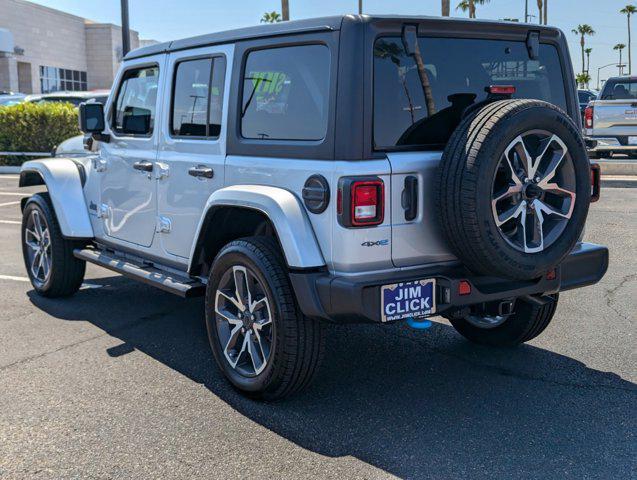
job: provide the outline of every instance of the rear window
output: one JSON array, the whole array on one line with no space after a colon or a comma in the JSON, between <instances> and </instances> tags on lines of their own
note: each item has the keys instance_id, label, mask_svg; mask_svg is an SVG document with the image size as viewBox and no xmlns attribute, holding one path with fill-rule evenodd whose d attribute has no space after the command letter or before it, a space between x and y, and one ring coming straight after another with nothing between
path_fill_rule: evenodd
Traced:
<instances>
[{"instance_id":1,"label":"rear window","mask_svg":"<svg viewBox=\"0 0 637 480\"><path fill-rule=\"evenodd\" d=\"M619 79L615 80L611 79L606 82L601 95L601 100L610 100L637 99L637 79Z\"/></svg>"},{"instance_id":2,"label":"rear window","mask_svg":"<svg viewBox=\"0 0 637 480\"><path fill-rule=\"evenodd\" d=\"M538 60L529 59L525 42L473 39L429 38L419 38L419 47L423 68L419 71L415 57L407 54L400 37L384 37L377 40L374 47L374 145L379 149L397 147L418 146L427 148L442 148L460 122L463 111L469 106L486 99L485 88L491 85L512 85L517 88L513 98L530 98L544 100L567 110L566 98L563 78L557 48L541 43Z\"/></svg>"}]
</instances>

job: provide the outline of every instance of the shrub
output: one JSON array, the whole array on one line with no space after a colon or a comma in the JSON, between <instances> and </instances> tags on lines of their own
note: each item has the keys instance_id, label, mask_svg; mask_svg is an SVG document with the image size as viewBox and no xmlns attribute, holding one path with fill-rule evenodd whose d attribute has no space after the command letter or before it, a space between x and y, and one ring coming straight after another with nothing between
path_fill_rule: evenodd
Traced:
<instances>
[{"instance_id":1,"label":"shrub","mask_svg":"<svg viewBox=\"0 0 637 480\"><path fill-rule=\"evenodd\" d=\"M70 137L80 134L78 123L78 111L71 103L43 103L39 104L24 102L19 104L0 108L0 151L31 152L49 152L57 145ZM30 158L28 157L0 157L0 165L19 165Z\"/></svg>"}]
</instances>

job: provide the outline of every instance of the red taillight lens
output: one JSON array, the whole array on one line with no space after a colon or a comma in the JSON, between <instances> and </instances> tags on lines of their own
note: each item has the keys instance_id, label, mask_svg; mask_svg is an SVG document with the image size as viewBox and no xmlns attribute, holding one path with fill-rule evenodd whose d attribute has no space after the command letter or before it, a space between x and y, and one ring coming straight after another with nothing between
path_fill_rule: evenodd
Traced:
<instances>
[{"instance_id":1,"label":"red taillight lens","mask_svg":"<svg viewBox=\"0 0 637 480\"><path fill-rule=\"evenodd\" d=\"M382 180L374 180L370 181L356 181L351 184L351 222L352 226L364 226L377 225L383 223L384 211L384 186Z\"/></svg>"},{"instance_id":2,"label":"red taillight lens","mask_svg":"<svg viewBox=\"0 0 637 480\"><path fill-rule=\"evenodd\" d=\"M593 116L594 110L592 106L588 106L585 110L584 115L584 120L585 128L593 128Z\"/></svg>"},{"instance_id":3,"label":"red taillight lens","mask_svg":"<svg viewBox=\"0 0 637 480\"><path fill-rule=\"evenodd\" d=\"M507 95L512 95L514 94L516 90L515 86L511 85L492 85L487 88L487 92L492 94Z\"/></svg>"}]
</instances>

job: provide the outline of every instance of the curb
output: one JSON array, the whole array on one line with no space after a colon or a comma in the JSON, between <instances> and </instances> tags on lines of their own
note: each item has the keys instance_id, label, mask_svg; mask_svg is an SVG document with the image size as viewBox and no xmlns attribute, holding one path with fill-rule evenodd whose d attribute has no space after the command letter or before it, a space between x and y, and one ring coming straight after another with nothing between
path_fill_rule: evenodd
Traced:
<instances>
[{"instance_id":1,"label":"curb","mask_svg":"<svg viewBox=\"0 0 637 480\"><path fill-rule=\"evenodd\" d=\"M601 165L601 170L602 176L607 175L622 175L637 176L637 161L615 160L605 160L602 159L594 161Z\"/></svg>"}]
</instances>

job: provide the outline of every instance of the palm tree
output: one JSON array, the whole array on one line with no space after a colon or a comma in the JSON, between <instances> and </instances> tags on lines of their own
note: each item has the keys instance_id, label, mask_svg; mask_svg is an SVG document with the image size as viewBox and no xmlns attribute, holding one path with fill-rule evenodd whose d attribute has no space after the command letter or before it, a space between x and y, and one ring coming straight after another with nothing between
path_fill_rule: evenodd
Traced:
<instances>
[{"instance_id":1,"label":"palm tree","mask_svg":"<svg viewBox=\"0 0 637 480\"><path fill-rule=\"evenodd\" d=\"M469 18L476 18L476 5L483 5L490 2L490 0L463 0L457 5L456 10L460 10L463 12L469 12Z\"/></svg>"},{"instance_id":2,"label":"palm tree","mask_svg":"<svg viewBox=\"0 0 637 480\"><path fill-rule=\"evenodd\" d=\"M614 50L618 50L619 52L619 65L618 63L619 75L623 74L622 73L623 66L622 63L622 51L626 46L627 45L619 43L621 44L616 44L613 48Z\"/></svg>"},{"instance_id":3,"label":"palm tree","mask_svg":"<svg viewBox=\"0 0 637 480\"><path fill-rule=\"evenodd\" d=\"M274 11L270 12L268 12L264 13L260 21L262 23L276 23L281 22L281 16L278 12Z\"/></svg>"},{"instance_id":4,"label":"palm tree","mask_svg":"<svg viewBox=\"0 0 637 480\"><path fill-rule=\"evenodd\" d=\"M287 0L281 0L282 12L282 20L287 22L290 18L289 17L289 1Z\"/></svg>"},{"instance_id":5,"label":"palm tree","mask_svg":"<svg viewBox=\"0 0 637 480\"><path fill-rule=\"evenodd\" d=\"M590 55L592 52L592 48L586 48L585 51L587 58L587 64L586 71L589 72L590 72Z\"/></svg>"},{"instance_id":6,"label":"palm tree","mask_svg":"<svg viewBox=\"0 0 637 480\"><path fill-rule=\"evenodd\" d=\"M441 0L441 6L442 16L450 17L450 0Z\"/></svg>"},{"instance_id":7,"label":"palm tree","mask_svg":"<svg viewBox=\"0 0 637 480\"><path fill-rule=\"evenodd\" d=\"M576 28L571 31L575 34L580 35L580 40L582 60L582 73L585 73L585 36L591 36L595 34L595 32L591 26L587 24L581 24Z\"/></svg>"},{"instance_id":8,"label":"palm tree","mask_svg":"<svg viewBox=\"0 0 637 480\"><path fill-rule=\"evenodd\" d=\"M629 70L628 72L630 76L632 73L632 65L631 42L631 25L630 20L631 14L637 13L637 7L631 5L626 5L622 10L621 8L620 13L627 15L628 37L628 60Z\"/></svg>"},{"instance_id":9,"label":"palm tree","mask_svg":"<svg viewBox=\"0 0 637 480\"><path fill-rule=\"evenodd\" d=\"M542 24L543 22L543 0L537 0L537 4L539 12L538 18L539 20L539 24Z\"/></svg>"},{"instance_id":10,"label":"palm tree","mask_svg":"<svg viewBox=\"0 0 637 480\"><path fill-rule=\"evenodd\" d=\"M581 88L587 88L589 83L591 79L591 77L588 73L584 72L583 73L577 74L576 77L576 81Z\"/></svg>"},{"instance_id":11,"label":"palm tree","mask_svg":"<svg viewBox=\"0 0 637 480\"><path fill-rule=\"evenodd\" d=\"M358 3L358 11L359 15L362 15L363 11L363 0L359 0Z\"/></svg>"}]
</instances>

